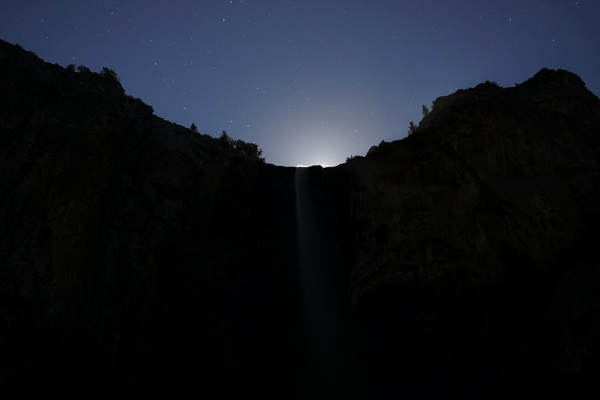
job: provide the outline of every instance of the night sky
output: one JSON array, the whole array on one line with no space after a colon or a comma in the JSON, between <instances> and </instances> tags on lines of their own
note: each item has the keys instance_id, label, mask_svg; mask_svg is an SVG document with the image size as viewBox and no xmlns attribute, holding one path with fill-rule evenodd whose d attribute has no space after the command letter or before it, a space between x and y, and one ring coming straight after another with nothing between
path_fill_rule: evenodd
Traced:
<instances>
[{"instance_id":1,"label":"night sky","mask_svg":"<svg viewBox=\"0 0 600 400\"><path fill-rule=\"evenodd\" d=\"M258 144L269 163L288 166L320 164L327 167L341 163L350 155L364 155L372 145L406 137L409 121L420 122L423 103L429 106L435 98L489 80L506 87L526 80L542 68L563 68L578 74L594 94L600 95L600 1L550 0L437 0L421 1L233 0L187 1L183 0L103 1L0 0L0 38L32 51L46 61L64 66L74 63L98 72L105 66L116 71L126 92L153 106L156 115L188 127L194 122L201 132L216 136L224 129L234 138Z\"/></svg>"}]
</instances>

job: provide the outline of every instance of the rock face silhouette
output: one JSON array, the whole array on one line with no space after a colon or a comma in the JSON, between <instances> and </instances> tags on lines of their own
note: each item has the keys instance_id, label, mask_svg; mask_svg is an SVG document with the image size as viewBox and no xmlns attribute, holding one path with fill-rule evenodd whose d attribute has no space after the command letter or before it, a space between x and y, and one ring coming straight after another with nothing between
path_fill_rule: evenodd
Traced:
<instances>
[{"instance_id":1,"label":"rock face silhouette","mask_svg":"<svg viewBox=\"0 0 600 400\"><path fill-rule=\"evenodd\" d=\"M442 398L503 398L515 394L580 398L600 367L600 257L596 247L600 220L600 102L574 73L543 69L523 84L505 90L489 82L439 99L411 137L369 149L369 154L334 168L312 167L300 170L265 164L226 152L216 140L156 117L150 106L125 94L116 80L86 71L75 72L47 63L19 47L0 41L0 389L10 398L132 398L152 394L206 398Z\"/></svg>"}]
</instances>

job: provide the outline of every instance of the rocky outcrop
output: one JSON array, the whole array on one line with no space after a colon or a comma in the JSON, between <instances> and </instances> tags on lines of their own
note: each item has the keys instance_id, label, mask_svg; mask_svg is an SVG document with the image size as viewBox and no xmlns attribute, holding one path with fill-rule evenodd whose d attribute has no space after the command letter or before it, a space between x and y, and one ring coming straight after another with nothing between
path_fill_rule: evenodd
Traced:
<instances>
[{"instance_id":1,"label":"rocky outcrop","mask_svg":"<svg viewBox=\"0 0 600 400\"><path fill-rule=\"evenodd\" d=\"M128 398L154 394L180 398L190 393L203 398L434 398L449 395L478 398L519 394L576 396L598 369L600 259L595 249L595 232L600 221L600 102L575 74L544 69L523 84L504 89L488 82L438 99L411 137L376 147L336 168L281 168L227 152L216 140L155 117L151 107L127 95L116 80L84 70L77 72L43 62L32 53L0 41L0 389L10 397Z\"/></svg>"},{"instance_id":2,"label":"rocky outcrop","mask_svg":"<svg viewBox=\"0 0 600 400\"><path fill-rule=\"evenodd\" d=\"M394 269L401 265L408 276L418 276L423 281L447 280L462 263L471 272L463 271L451 285L458 289L499 279L507 273L504 261L513 252L528 256L530 271L542 269L563 250L581 242L580 234L585 226L592 227L599 211L598 172L600 103L577 76L568 72L543 70L528 81L514 88L502 89L492 85L491 92L483 85L436 100L434 110L423 120L416 134L402 141L382 145L377 153L340 167L356 174L360 183L355 195L360 199L358 209L365 221L367 237L360 241L366 245L354 268L355 276L373 281L369 285L356 283L353 301L387 275L381 268L394 265L392 275L400 272ZM460 263L456 263L456 251L462 253Z\"/></svg>"},{"instance_id":3,"label":"rocky outcrop","mask_svg":"<svg viewBox=\"0 0 600 400\"><path fill-rule=\"evenodd\" d=\"M358 185L350 194L355 200L351 213L358 227L353 240L357 248L356 262L352 264L350 285L351 301L375 330L374 336L384 341L388 369L413 377L435 376L453 388L483 394L492 387L498 393L509 387L534 385L548 396L575 384L571 381L597 369L598 340L597 293L600 280L600 260L594 245L600 212L600 102L576 75L569 72L542 70L528 81L505 90L489 83L435 100L432 112L424 118L415 134L401 141L380 146L377 152L338 168L356 174Z\"/></svg>"},{"instance_id":4,"label":"rocky outcrop","mask_svg":"<svg viewBox=\"0 0 600 400\"><path fill-rule=\"evenodd\" d=\"M243 205L226 210L233 197L243 196L247 188L230 181L243 178L252 183L251 168L243 168L244 158L228 156L212 138L197 134L152 115L152 108L126 94L115 81L89 71L76 72L42 62L33 54L3 42L0 46L2 79L0 85L0 221L0 277L3 305L0 374L18 397L39 393L60 397L68 385L73 394L88 397L100 385L112 390L139 390L138 382L161 387L171 385L165 362L182 357L169 357L166 342L177 343L171 331L181 329L192 311L180 312L188 284L197 283L195 306L211 300L217 288L239 274L238 265L244 253L244 237L228 219L243 224ZM212 309L194 309L193 319L202 320L206 331L221 323ZM188 264L177 264L174 249L195 255L195 279L186 276ZM115 397L111 391L98 397ZM69 381L80 381L71 388ZM208 339L203 346L212 347Z\"/></svg>"}]
</instances>

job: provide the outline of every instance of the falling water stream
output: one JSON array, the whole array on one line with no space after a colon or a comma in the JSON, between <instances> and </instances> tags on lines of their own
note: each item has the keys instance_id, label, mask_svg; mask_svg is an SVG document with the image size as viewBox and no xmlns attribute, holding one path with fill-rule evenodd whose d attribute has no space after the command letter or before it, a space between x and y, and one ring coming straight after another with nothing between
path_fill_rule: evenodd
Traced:
<instances>
[{"instance_id":1,"label":"falling water stream","mask_svg":"<svg viewBox=\"0 0 600 400\"><path fill-rule=\"evenodd\" d=\"M356 390L357 370L351 347L351 330L346 316L347 308L343 285L326 256L324 228L324 224L318 213L317 192L310 180L319 179L323 170L319 167L305 168L300 166L295 172L295 198L297 225L297 264L302 306L302 317L307 335L310 375L313 382L307 382L307 398L342 398L347 399L360 398Z\"/></svg>"}]
</instances>

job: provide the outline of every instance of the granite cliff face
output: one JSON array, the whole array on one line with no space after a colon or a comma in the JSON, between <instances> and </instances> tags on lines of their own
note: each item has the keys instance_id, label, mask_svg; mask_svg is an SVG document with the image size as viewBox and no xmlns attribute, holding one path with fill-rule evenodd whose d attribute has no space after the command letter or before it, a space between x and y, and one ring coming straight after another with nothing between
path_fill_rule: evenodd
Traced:
<instances>
[{"instance_id":1,"label":"granite cliff face","mask_svg":"<svg viewBox=\"0 0 600 400\"><path fill-rule=\"evenodd\" d=\"M488 83L435 100L434 110L423 119L416 133L404 140L382 145L367 157L339 167L357 175L355 220L360 224L356 260L352 265L350 285L351 300L374 328L373 338L382 338L387 368L405 375L423 368L416 378L427 376L423 384L433 377L456 389L457 375L462 375L463 393L502 393L508 387L528 388L538 395L568 395L579 378L598 370L598 291L600 259L595 249L600 212L599 138L600 102L574 73L544 70L522 84L505 90Z\"/></svg>"},{"instance_id":2,"label":"granite cliff face","mask_svg":"<svg viewBox=\"0 0 600 400\"><path fill-rule=\"evenodd\" d=\"M115 81L86 71L74 72L43 62L33 54L2 42L0 48L1 81L0 86L0 221L0 277L3 307L0 375L18 397L43 393L60 397L68 385L73 395L86 397L97 390L100 398L116 395L102 390L139 390L138 383L144 381L149 392L153 386L166 386L173 367L165 363L180 356L165 356L180 339L173 337L190 324L203 327L192 334L201 336L213 323L215 309L203 304L216 296L221 284L237 274L247 235L235 225L245 223L244 209L230 207L227 202L244 195L251 180L242 164L248 160L227 156L214 140L156 117L149 106L125 94ZM193 271L194 278L185 275L187 264L168 259L174 246L184 247L205 265ZM196 284L194 304L187 300L187 284Z\"/></svg>"},{"instance_id":3,"label":"granite cliff face","mask_svg":"<svg viewBox=\"0 0 600 400\"><path fill-rule=\"evenodd\" d=\"M43 62L33 54L0 41L0 388L12 397L130 398L151 393L179 396L189 393L206 398L416 398L455 395L474 398L504 397L516 393L576 396L599 368L600 306L600 259L595 246L600 217L600 102L575 74L544 69L524 83L504 90L489 82L439 99L411 137L372 148L367 155L334 168L283 168L227 153L215 140L156 117L150 106L125 94L117 81L85 71L75 72Z\"/></svg>"}]
</instances>

